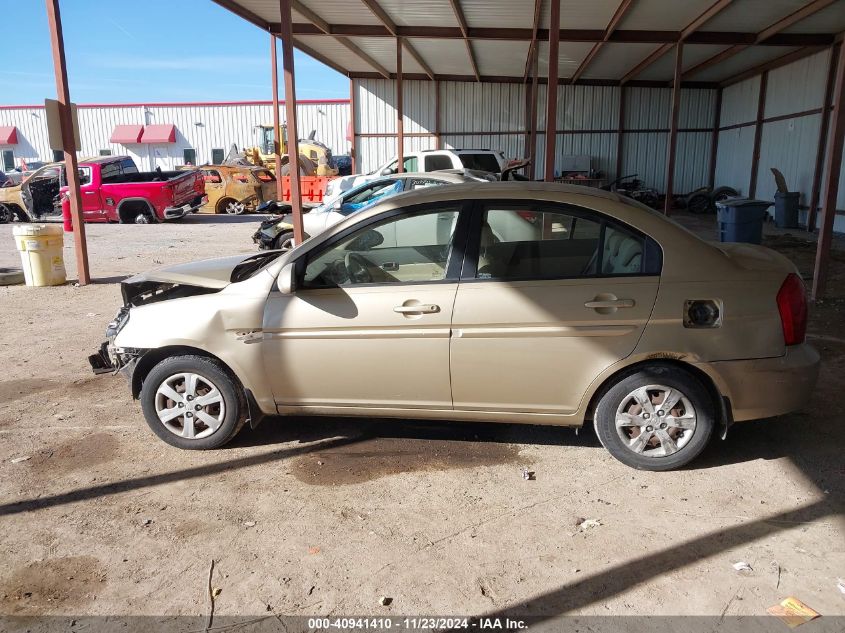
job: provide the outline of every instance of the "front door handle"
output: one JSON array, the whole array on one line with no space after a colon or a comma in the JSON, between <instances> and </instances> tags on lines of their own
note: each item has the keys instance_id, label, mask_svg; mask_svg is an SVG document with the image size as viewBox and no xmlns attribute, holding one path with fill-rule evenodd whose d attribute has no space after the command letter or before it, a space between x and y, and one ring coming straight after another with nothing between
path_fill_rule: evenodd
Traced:
<instances>
[{"instance_id":1,"label":"front door handle","mask_svg":"<svg viewBox=\"0 0 845 633\"><path fill-rule=\"evenodd\" d=\"M589 301L584 304L585 307L594 309L611 308L631 308L635 306L635 301L631 299L615 299L613 300L597 300Z\"/></svg>"},{"instance_id":2,"label":"front door handle","mask_svg":"<svg viewBox=\"0 0 845 633\"><path fill-rule=\"evenodd\" d=\"M440 306L433 304L421 304L417 305L403 305L394 307L392 311L402 314L425 314L436 313L440 311Z\"/></svg>"}]
</instances>

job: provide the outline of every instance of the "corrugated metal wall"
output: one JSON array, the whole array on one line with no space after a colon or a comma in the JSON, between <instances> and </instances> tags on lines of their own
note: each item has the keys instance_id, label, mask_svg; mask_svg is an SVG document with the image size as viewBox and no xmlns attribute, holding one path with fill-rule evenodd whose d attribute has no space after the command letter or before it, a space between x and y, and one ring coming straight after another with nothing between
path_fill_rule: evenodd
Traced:
<instances>
[{"instance_id":1,"label":"corrugated metal wall","mask_svg":"<svg viewBox=\"0 0 845 633\"><path fill-rule=\"evenodd\" d=\"M442 143L445 148L484 148L501 150L510 158L523 158L525 149L525 85L463 82L442 82L440 86ZM561 171L563 155L589 154L593 168L616 178L620 88L603 86L558 86L556 173ZM638 173L647 185L663 190L665 186L666 143L671 93L668 89L626 88L626 129L633 131L623 135L623 172ZM393 81L378 79L355 80L357 151L360 171L372 171L396 156L395 85ZM403 85L404 126L405 152L435 147L436 117L434 82L406 81ZM710 154L710 136L708 132L679 132L679 154L676 169L676 183L679 191L691 190L707 183ZM683 90L679 126L690 130L712 129L715 113L715 90ZM535 177L541 177L544 167L544 143L546 86L540 85L538 92L538 133Z\"/></svg>"},{"instance_id":2,"label":"corrugated metal wall","mask_svg":"<svg viewBox=\"0 0 845 633\"><path fill-rule=\"evenodd\" d=\"M83 156L97 155L102 150L109 150L114 154L131 155L142 169L162 168L167 169L183 164L183 150L195 149L198 163L211 162L213 148L228 151L233 143L240 148L254 145L260 140L256 125L272 123L272 105L268 102L220 105L191 105L187 104L79 107L78 115ZM349 103L344 101L300 103L297 108L299 137L306 137L315 129L317 139L327 144L337 154L347 154L350 148L346 138L349 119ZM14 150L16 160L51 160L52 154L47 138L46 122L43 108L5 108L0 105L0 125L12 125L18 127L18 145L0 147ZM115 126L121 124L175 124L177 132L176 143L153 145L138 144L126 145L109 143L109 139ZM281 120L285 121L285 109L281 107Z\"/></svg>"},{"instance_id":3,"label":"corrugated metal wall","mask_svg":"<svg viewBox=\"0 0 845 633\"><path fill-rule=\"evenodd\" d=\"M830 51L826 50L769 72L766 83L763 121L760 134L760 153L755 185L755 198L773 200L776 187L770 168L776 168L783 172L790 190L801 192L800 205L809 205L812 190L822 113L817 112L822 106L830 61ZM757 113L761 83L761 77L755 77L723 89L720 127L738 126L720 132L717 156L716 175L717 185L730 185L746 196L750 190ZM840 181L837 209L845 209L845 181ZM838 216L835 223L836 230L845 230L845 217ZM802 211L801 221L806 221L806 211Z\"/></svg>"}]
</instances>

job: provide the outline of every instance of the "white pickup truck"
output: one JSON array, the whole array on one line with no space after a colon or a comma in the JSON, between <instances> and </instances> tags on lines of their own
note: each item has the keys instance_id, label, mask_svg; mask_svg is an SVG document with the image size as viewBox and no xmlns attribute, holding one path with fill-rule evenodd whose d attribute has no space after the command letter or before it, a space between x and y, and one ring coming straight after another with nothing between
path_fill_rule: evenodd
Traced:
<instances>
[{"instance_id":1,"label":"white pickup truck","mask_svg":"<svg viewBox=\"0 0 845 633\"><path fill-rule=\"evenodd\" d=\"M406 153L403 157L404 172L415 173L448 170L469 170L489 172L499 174L505 169L508 163L503 152L486 149L453 149L449 150L425 150ZM329 198L374 179L398 173L398 159L394 158L368 174L354 174L330 180L324 197Z\"/></svg>"}]
</instances>

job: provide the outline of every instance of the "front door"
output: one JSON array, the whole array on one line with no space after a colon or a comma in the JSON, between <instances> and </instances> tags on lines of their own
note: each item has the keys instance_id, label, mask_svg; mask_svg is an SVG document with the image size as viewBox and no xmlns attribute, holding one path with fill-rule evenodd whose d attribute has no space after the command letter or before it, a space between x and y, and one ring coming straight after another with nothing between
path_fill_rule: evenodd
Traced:
<instances>
[{"instance_id":1,"label":"front door","mask_svg":"<svg viewBox=\"0 0 845 633\"><path fill-rule=\"evenodd\" d=\"M400 409L420 408L449 410L452 406L449 372L450 325L462 255L461 233L468 218L456 204L386 213L363 225L355 225L297 259L297 288L293 294L270 293L265 313L263 342L266 371L272 378L275 401L282 411L287 407L328 407Z\"/></svg>"},{"instance_id":2,"label":"front door","mask_svg":"<svg viewBox=\"0 0 845 633\"><path fill-rule=\"evenodd\" d=\"M474 255L468 262L455 301L451 353L452 388L455 409L567 415L576 411L591 382L606 368L632 353L650 316L659 284L659 249L655 252L647 238L591 212L548 203L530 203L486 205L478 209L470 242Z\"/></svg>"}]
</instances>

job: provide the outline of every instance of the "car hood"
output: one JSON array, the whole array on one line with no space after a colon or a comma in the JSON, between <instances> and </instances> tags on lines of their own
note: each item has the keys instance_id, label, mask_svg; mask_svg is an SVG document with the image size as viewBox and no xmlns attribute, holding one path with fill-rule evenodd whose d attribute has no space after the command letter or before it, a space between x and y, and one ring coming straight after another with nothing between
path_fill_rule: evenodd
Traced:
<instances>
[{"instance_id":1,"label":"car hood","mask_svg":"<svg viewBox=\"0 0 845 633\"><path fill-rule=\"evenodd\" d=\"M237 265L255 254L242 254L242 255L203 260L159 268L129 278L123 283L135 285L145 282L154 282L180 284L212 289L222 289L230 284L232 272Z\"/></svg>"}]
</instances>

